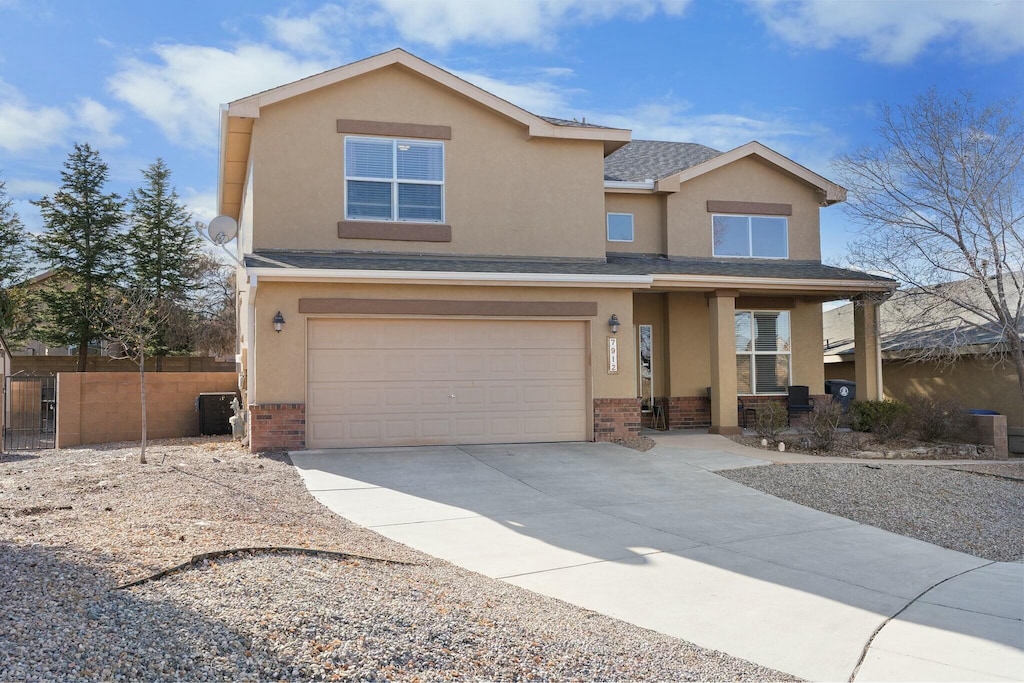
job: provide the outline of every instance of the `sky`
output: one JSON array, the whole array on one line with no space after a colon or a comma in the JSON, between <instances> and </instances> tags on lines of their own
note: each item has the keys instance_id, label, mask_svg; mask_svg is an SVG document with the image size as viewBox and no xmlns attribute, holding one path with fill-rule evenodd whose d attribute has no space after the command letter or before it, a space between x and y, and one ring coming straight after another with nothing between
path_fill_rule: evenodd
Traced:
<instances>
[{"instance_id":1,"label":"sky","mask_svg":"<svg viewBox=\"0 0 1024 683\"><path fill-rule=\"evenodd\" d=\"M878 107L908 105L931 86L950 96L967 89L982 103L995 103L1024 94L1024 0L355 0L351 2L263 2L259 0L88 1L0 0L0 175L24 224L37 233L43 226L32 200L56 191L63 163L74 142L87 142L98 149L112 171L109 189L122 195L141 183L141 170L160 156L169 164L180 195L197 218L208 222L215 214L219 104L400 46L534 113L632 129L634 138L697 142L725 151L755 139L832 180L831 159L877 141ZM840 204L822 211L822 260L841 265L853 229Z\"/></svg>"}]
</instances>

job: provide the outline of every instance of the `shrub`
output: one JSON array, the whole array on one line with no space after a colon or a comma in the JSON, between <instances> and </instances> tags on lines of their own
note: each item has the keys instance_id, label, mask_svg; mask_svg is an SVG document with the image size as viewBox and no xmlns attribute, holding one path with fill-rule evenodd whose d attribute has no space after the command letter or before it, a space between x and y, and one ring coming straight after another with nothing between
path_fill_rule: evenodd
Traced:
<instances>
[{"instance_id":1,"label":"shrub","mask_svg":"<svg viewBox=\"0 0 1024 683\"><path fill-rule=\"evenodd\" d=\"M882 441L889 441L905 432L907 428L909 408L906 404L896 400L866 401L854 401L851 405L852 421L853 428L859 431L869 431Z\"/></svg>"},{"instance_id":2,"label":"shrub","mask_svg":"<svg viewBox=\"0 0 1024 683\"><path fill-rule=\"evenodd\" d=\"M773 442L777 441L780 434L788 426L788 408L780 402L770 401L757 407L754 423L755 432L759 438L766 439Z\"/></svg>"},{"instance_id":3,"label":"shrub","mask_svg":"<svg viewBox=\"0 0 1024 683\"><path fill-rule=\"evenodd\" d=\"M955 398L939 399L921 396L915 396L908 400L910 424L922 440L931 442L946 441L959 437L971 427L971 417L965 407Z\"/></svg>"},{"instance_id":4,"label":"shrub","mask_svg":"<svg viewBox=\"0 0 1024 683\"><path fill-rule=\"evenodd\" d=\"M809 431L812 447L819 450L829 450L834 446L839 427L844 418L842 407L837 401L832 401L830 396L826 399L816 399L814 409L807 415L806 424Z\"/></svg>"}]
</instances>

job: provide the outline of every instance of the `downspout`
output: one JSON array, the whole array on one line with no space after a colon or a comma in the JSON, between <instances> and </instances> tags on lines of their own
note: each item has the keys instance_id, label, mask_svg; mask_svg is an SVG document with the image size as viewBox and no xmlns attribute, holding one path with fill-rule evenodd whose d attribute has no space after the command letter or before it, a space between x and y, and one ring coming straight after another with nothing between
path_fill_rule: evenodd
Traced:
<instances>
[{"instance_id":1,"label":"downspout","mask_svg":"<svg viewBox=\"0 0 1024 683\"><path fill-rule=\"evenodd\" d=\"M258 283L257 274L248 274L248 283L247 315L246 328L247 359L246 376L246 403L250 406L254 404L255 390L255 361L256 357L255 350L255 300ZM251 426L251 417L249 422Z\"/></svg>"},{"instance_id":2,"label":"downspout","mask_svg":"<svg viewBox=\"0 0 1024 683\"><path fill-rule=\"evenodd\" d=\"M873 323L875 340L876 366L876 384L878 391L878 400L885 400L883 382L883 376L881 344L881 327L880 323L882 302L876 305L875 315Z\"/></svg>"}]
</instances>

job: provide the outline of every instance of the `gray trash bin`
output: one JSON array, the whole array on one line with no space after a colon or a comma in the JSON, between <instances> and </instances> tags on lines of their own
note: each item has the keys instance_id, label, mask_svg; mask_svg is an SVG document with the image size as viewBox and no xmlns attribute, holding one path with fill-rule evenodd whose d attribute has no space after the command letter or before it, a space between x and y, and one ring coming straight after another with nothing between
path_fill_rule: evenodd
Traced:
<instances>
[{"instance_id":1,"label":"gray trash bin","mask_svg":"<svg viewBox=\"0 0 1024 683\"><path fill-rule=\"evenodd\" d=\"M856 399L856 386L855 382L844 380L827 380L825 383L825 389L826 393L832 396L834 400L839 402L844 412L848 412L851 404Z\"/></svg>"}]
</instances>

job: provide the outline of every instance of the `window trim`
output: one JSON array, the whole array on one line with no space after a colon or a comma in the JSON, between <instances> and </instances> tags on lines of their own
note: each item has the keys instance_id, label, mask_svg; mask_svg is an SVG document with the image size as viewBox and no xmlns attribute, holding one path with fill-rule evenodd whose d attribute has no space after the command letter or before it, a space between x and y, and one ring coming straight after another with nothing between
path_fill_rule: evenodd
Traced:
<instances>
[{"instance_id":1,"label":"window trim","mask_svg":"<svg viewBox=\"0 0 1024 683\"><path fill-rule=\"evenodd\" d=\"M446 224L446 153L444 140L417 140L393 137L357 135L345 135L343 143L343 204L344 220L350 222L405 223L435 225ZM390 179L361 176L350 176L347 171L348 140L390 141L392 147L391 174ZM398 146L404 143L409 144L438 146L441 150L441 167L442 179L438 181L407 179L399 179L397 175L398 159ZM357 217L350 215L348 200L348 181L386 183L391 185L391 218ZM440 220L411 219L403 219L399 217L399 184L412 185L432 185L441 187Z\"/></svg>"},{"instance_id":2,"label":"window trim","mask_svg":"<svg viewBox=\"0 0 1024 683\"><path fill-rule=\"evenodd\" d=\"M737 395L753 397L762 396L788 396L788 386L793 386L793 319L792 312L788 310L756 309L742 309L734 311L734 320L737 313L750 313L751 325L751 350L747 352L742 352L737 349L735 353L735 357L744 356L751 358L751 392L742 393L737 390ZM754 315L758 313L771 313L778 314L785 313L789 314L789 337L790 351L756 351L756 338L753 333ZM788 371L789 383L785 391L757 393L757 375L755 359L757 355L766 355L775 356L784 355L788 357Z\"/></svg>"},{"instance_id":3,"label":"window trim","mask_svg":"<svg viewBox=\"0 0 1024 683\"><path fill-rule=\"evenodd\" d=\"M712 256L718 258L744 258L778 260L789 260L789 217L784 215L744 214L711 213L712 243ZM748 251L747 255L722 255L715 253L714 223L716 217L733 218L747 218L747 241ZM785 250L785 256L759 256L753 255L753 236L751 218L764 218L781 220L785 222L785 238L784 242Z\"/></svg>"},{"instance_id":4,"label":"window trim","mask_svg":"<svg viewBox=\"0 0 1024 683\"><path fill-rule=\"evenodd\" d=\"M631 243L635 241L635 219L633 213L619 212L606 212L606 241L612 242ZM630 239L612 239L610 235L610 216L630 216Z\"/></svg>"}]
</instances>

